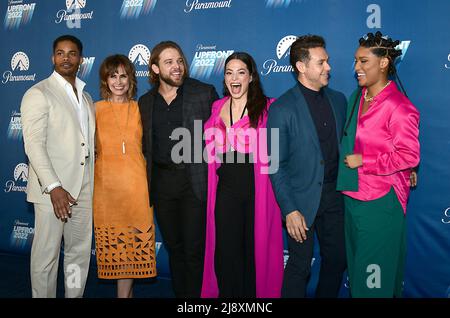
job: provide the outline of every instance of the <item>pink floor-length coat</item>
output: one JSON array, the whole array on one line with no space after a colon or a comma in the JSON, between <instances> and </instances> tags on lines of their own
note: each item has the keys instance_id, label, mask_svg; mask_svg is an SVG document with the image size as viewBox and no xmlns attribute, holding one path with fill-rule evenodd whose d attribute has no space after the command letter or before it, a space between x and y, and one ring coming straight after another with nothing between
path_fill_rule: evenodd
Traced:
<instances>
[{"instance_id":1,"label":"pink floor-length coat","mask_svg":"<svg viewBox=\"0 0 450 318\"><path fill-rule=\"evenodd\" d=\"M274 99L270 99L267 104L267 108L257 128L258 139L256 150L247 142L245 152L253 151L254 159L255 193L255 224L254 229L256 280L256 298L280 298L283 275L283 247L281 213L276 201L267 172L267 141L265 129L267 120L267 110ZM206 240L203 281L201 297L212 298L218 297L219 293L214 267L215 239L215 204L218 179L216 172L220 165L215 156L216 152L227 152L227 147L223 146L226 129L225 125L220 117L220 112L229 97L225 97L214 102L211 116L205 124L206 149L208 154L208 183ZM249 117L245 116L234 124L232 128L243 131L249 127ZM227 138L233 145L234 149L243 152L239 147L238 139L242 141L242 138ZM255 150L259 154L263 155L255 155Z\"/></svg>"}]
</instances>

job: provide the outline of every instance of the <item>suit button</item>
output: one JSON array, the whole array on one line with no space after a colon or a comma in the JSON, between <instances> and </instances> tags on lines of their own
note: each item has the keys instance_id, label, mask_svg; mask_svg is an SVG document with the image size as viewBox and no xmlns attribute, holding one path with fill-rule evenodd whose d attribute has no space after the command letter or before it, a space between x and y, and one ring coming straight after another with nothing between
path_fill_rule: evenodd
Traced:
<instances>
[{"instance_id":1,"label":"suit button","mask_svg":"<svg viewBox=\"0 0 450 318\"><path fill-rule=\"evenodd\" d=\"M83 166L83 165L86 163L82 162L79 164Z\"/></svg>"},{"instance_id":2,"label":"suit button","mask_svg":"<svg viewBox=\"0 0 450 318\"><path fill-rule=\"evenodd\" d=\"M324 165L324 160L321 160L320 163L322 165Z\"/></svg>"},{"instance_id":3,"label":"suit button","mask_svg":"<svg viewBox=\"0 0 450 318\"><path fill-rule=\"evenodd\" d=\"M81 146L85 146L85 143L81 143Z\"/></svg>"}]
</instances>

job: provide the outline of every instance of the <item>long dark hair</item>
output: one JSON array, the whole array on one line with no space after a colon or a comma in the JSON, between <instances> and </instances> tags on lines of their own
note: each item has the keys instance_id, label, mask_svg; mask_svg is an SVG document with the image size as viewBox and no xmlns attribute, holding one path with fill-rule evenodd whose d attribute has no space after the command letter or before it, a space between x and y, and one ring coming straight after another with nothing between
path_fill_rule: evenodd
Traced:
<instances>
[{"instance_id":1,"label":"long dark hair","mask_svg":"<svg viewBox=\"0 0 450 318\"><path fill-rule=\"evenodd\" d=\"M226 65L232 60L236 59L242 61L246 65L252 80L249 84L246 107L247 107L251 127L256 128L260 119L261 119L263 114L266 109L267 102L267 98L264 93L263 90L258 73L255 61L248 53L244 52L235 52L226 59L225 64L224 72L226 72ZM223 86L224 87L223 92L224 96L230 96L230 93L226 85L224 79Z\"/></svg>"}]
</instances>

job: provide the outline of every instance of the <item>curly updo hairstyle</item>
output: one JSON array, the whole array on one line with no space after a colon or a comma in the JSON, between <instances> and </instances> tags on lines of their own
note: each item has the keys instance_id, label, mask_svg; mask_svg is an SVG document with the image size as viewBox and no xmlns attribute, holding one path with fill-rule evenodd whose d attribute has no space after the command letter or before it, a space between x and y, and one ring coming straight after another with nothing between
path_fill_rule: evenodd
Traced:
<instances>
[{"instance_id":1,"label":"curly updo hairstyle","mask_svg":"<svg viewBox=\"0 0 450 318\"><path fill-rule=\"evenodd\" d=\"M361 47L369 48L373 54L379 57L384 57L388 58L389 62L388 71L388 75L395 76L397 80L400 85L403 92L407 97L406 92L398 76L397 71L395 65L395 61L398 57L402 55L402 50L395 48L400 44L400 40L394 40L388 36L382 34L379 30L375 34L371 33L368 33L358 40Z\"/></svg>"},{"instance_id":2,"label":"curly updo hairstyle","mask_svg":"<svg viewBox=\"0 0 450 318\"><path fill-rule=\"evenodd\" d=\"M373 54L379 57L384 57L388 58L389 62L388 71L388 75L395 76L396 79L402 90L404 95L407 97L407 95L398 75L395 65L395 59L402 55L402 50L395 47L400 44L400 40L393 40L389 37L385 35L383 37L382 32L378 31L374 34L372 33L368 33L359 39L359 43L360 47L364 47L370 49ZM344 129L344 135L347 136L347 130L354 114L357 102L361 93L361 88L360 86L358 92L351 111L350 116Z\"/></svg>"},{"instance_id":3,"label":"curly updo hairstyle","mask_svg":"<svg viewBox=\"0 0 450 318\"><path fill-rule=\"evenodd\" d=\"M363 37L359 39L359 45L362 47L369 48L373 54L379 57L384 57L388 58L390 62L388 72L389 75L394 75L396 71L395 66L395 59L402 55L402 51L395 48L400 44L400 40L393 40L387 36L383 36L381 32L377 31L375 35L372 33L368 33Z\"/></svg>"}]
</instances>

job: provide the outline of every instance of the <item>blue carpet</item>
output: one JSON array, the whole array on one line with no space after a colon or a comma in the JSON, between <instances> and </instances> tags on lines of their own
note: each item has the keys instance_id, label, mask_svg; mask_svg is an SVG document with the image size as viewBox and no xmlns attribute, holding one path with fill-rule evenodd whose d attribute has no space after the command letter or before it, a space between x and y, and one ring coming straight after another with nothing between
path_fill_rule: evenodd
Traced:
<instances>
[{"instance_id":1,"label":"blue carpet","mask_svg":"<svg viewBox=\"0 0 450 318\"><path fill-rule=\"evenodd\" d=\"M29 256L6 254L0 254L0 298L31 298L31 292L30 272L29 268L30 260ZM174 298L170 280L163 278L152 278L150 279L139 279L135 280L134 289L134 298ZM90 269L84 295L85 298L116 298L116 280L109 280L97 279L96 266L91 266ZM64 292L62 264L62 256L60 260L58 279L57 296L59 298L64 297Z\"/></svg>"}]
</instances>

